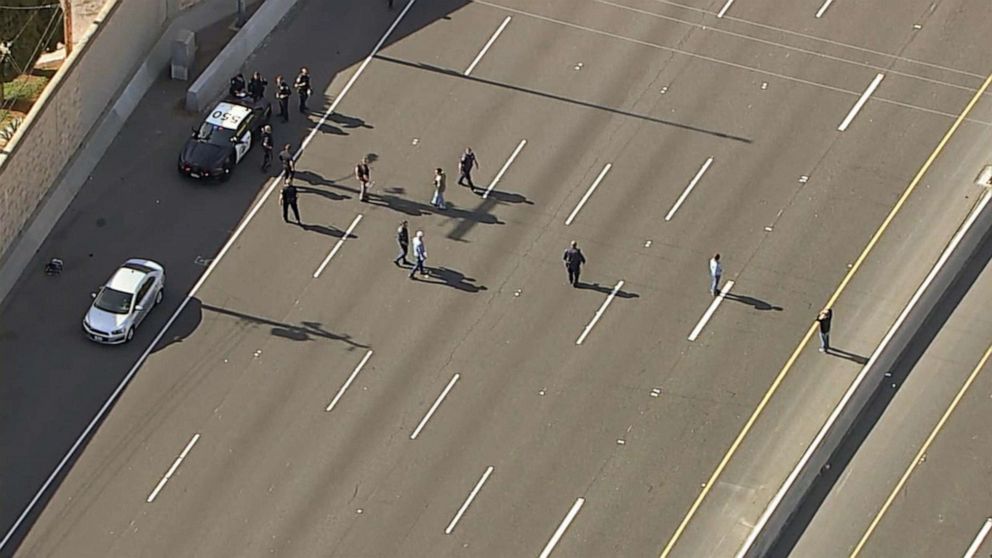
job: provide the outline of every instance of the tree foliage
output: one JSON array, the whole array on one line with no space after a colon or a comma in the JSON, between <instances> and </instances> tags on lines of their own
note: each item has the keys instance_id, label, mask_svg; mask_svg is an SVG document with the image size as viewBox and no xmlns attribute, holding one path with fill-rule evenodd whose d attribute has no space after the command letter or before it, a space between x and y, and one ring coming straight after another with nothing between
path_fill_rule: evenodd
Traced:
<instances>
[{"instance_id":1,"label":"tree foliage","mask_svg":"<svg viewBox=\"0 0 992 558\"><path fill-rule=\"evenodd\" d=\"M0 80L7 81L22 73L29 72L40 55L56 48L57 44L64 41L63 14L57 0L0 0L0 42L9 43L10 53L0 68Z\"/></svg>"}]
</instances>

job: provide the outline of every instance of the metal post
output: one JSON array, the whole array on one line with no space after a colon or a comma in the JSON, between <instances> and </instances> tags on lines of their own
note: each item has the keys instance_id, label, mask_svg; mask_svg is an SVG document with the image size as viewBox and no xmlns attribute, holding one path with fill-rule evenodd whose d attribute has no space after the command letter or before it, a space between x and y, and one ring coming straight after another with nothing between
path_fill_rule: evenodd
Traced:
<instances>
[{"instance_id":1,"label":"metal post","mask_svg":"<svg viewBox=\"0 0 992 558\"><path fill-rule=\"evenodd\" d=\"M73 21L72 4L71 0L61 0L63 13L64 36L65 54L67 59L73 48L74 35L73 30Z\"/></svg>"},{"instance_id":2,"label":"metal post","mask_svg":"<svg viewBox=\"0 0 992 558\"><path fill-rule=\"evenodd\" d=\"M236 26L239 27L243 26L246 22L245 9L245 0L236 0L237 6L237 13Z\"/></svg>"}]
</instances>

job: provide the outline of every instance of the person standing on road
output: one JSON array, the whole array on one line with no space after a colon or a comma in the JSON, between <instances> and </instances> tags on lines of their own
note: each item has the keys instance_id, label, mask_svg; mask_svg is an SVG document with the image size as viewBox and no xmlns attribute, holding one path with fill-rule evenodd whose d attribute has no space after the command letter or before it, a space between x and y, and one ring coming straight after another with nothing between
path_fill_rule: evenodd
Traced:
<instances>
[{"instance_id":1,"label":"person standing on road","mask_svg":"<svg viewBox=\"0 0 992 558\"><path fill-rule=\"evenodd\" d=\"M820 345L819 352L830 352L829 336L831 327L832 315L832 308L825 308L818 315L817 320L819 328Z\"/></svg>"},{"instance_id":2,"label":"person standing on road","mask_svg":"<svg viewBox=\"0 0 992 558\"><path fill-rule=\"evenodd\" d=\"M245 96L246 82L243 74L239 73L230 80L229 92L232 97L241 98Z\"/></svg>"},{"instance_id":3,"label":"person standing on road","mask_svg":"<svg viewBox=\"0 0 992 558\"><path fill-rule=\"evenodd\" d=\"M291 151L291 144L286 144L278 156L283 167L283 172L288 180L295 177L295 161Z\"/></svg>"},{"instance_id":4,"label":"person standing on road","mask_svg":"<svg viewBox=\"0 0 992 558\"><path fill-rule=\"evenodd\" d=\"M479 166L476 156L470 147L467 147L459 161L459 165L460 173L458 183L459 185L466 186L465 181L467 181L467 185L474 191L475 187L471 177L472 168L478 168Z\"/></svg>"},{"instance_id":5,"label":"person standing on road","mask_svg":"<svg viewBox=\"0 0 992 558\"><path fill-rule=\"evenodd\" d=\"M434 178L434 194L431 201L431 205L438 209L446 209L446 203L444 199L444 193L446 189L446 176L442 168L436 168Z\"/></svg>"},{"instance_id":6,"label":"person standing on road","mask_svg":"<svg viewBox=\"0 0 992 558\"><path fill-rule=\"evenodd\" d=\"M368 163L368 158L364 158L355 166L355 175L360 185L360 201L366 202L370 183L370 169Z\"/></svg>"},{"instance_id":7,"label":"person standing on road","mask_svg":"<svg viewBox=\"0 0 992 558\"><path fill-rule=\"evenodd\" d=\"M714 297L719 296L720 292L720 282L722 274L722 266L720 262L720 254L716 253L710 260L709 264L711 279L711 292Z\"/></svg>"},{"instance_id":8,"label":"person standing on road","mask_svg":"<svg viewBox=\"0 0 992 558\"><path fill-rule=\"evenodd\" d=\"M290 222L288 218L288 211L291 207L298 224L302 226L298 205L298 190L293 184L291 178L287 178L284 186L281 191L280 196L283 217L285 222Z\"/></svg>"},{"instance_id":9,"label":"person standing on road","mask_svg":"<svg viewBox=\"0 0 992 558\"><path fill-rule=\"evenodd\" d=\"M387 0L388 9L391 10L393 9L393 0Z\"/></svg>"},{"instance_id":10,"label":"person standing on road","mask_svg":"<svg viewBox=\"0 0 992 558\"><path fill-rule=\"evenodd\" d=\"M409 235L407 226L408 224L406 220L403 220L397 230L396 240L399 247L399 253L394 260L394 264L398 265L408 265L407 255L409 243Z\"/></svg>"},{"instance_id":11,"label":"person standing on road","mask_svg":"<svg viewBox=\"0 0 992 558\"><path fill-rule=\"evenodd\" d=\"M261 73L257 71L253 73L252 77L248 83L247 88L248 92L252 99L256 102L264 96L264 92L267 85L267 81L261 77Z\"/></svg>"},{"instance_id":12,"label":"person standing on road","mask_svg":"<svg viewBox=\"0 0 992 558\"><path fill-rule=\"evenodd\" d=\"M301 113L308 113L307 101L312 91L311 86L311 80L307 67L302 67L294 85L299 96L299 109Z\"/></svg>"},{"instance_id":13,"label":"person standing on road","mask_svg":"<svg viewBox=\"0 0 992 558\"><path fill-rule=\"evenodd\" d=\"M579 279L581 271L581 267L586 261L582 252L577 246L577 242L572 240L569 247L564 253L563 258L568 275L569 283L574 287L579 287Z\"/></svg>"},{"instance_id":14,"label":"person standing on road","mask_svg":"<svg viewBox=\"0 0 992 558\"><path fill-rule=\"evenodd\" d=\"M427 258L426 246L423 240L423 232L418 230L413 241L413 251L415 262L415 266L410 270L409 278L413 279L418 269L422 276L423 275L427 275L424 265Z\"/></svg>"},{"instance_id":15,"label":"person standing on road","mask_svg":"<svg viewBox=\"0 0 992 558\"><path fill-rule=\"evenodd\" d=\"M279 106L281 118L282 116L284 123L289 121L288 103L292 93L290 86L284 79L282 75L278 75L276 78L276 96Z\"/></svg>"},{"instance_id":16,"label":"person standing on road","mask_svg":"<svg viewBox=\"0 0 992 558\"><path fill-rule=\"evenodd\" d=\"M272 130L271 126L267 124L262 129L261 142L261 146L263 150L263 161L261 167L262 172L267 172L271 164L273 149L273 143Z\"/></svg>"}]
</instances>

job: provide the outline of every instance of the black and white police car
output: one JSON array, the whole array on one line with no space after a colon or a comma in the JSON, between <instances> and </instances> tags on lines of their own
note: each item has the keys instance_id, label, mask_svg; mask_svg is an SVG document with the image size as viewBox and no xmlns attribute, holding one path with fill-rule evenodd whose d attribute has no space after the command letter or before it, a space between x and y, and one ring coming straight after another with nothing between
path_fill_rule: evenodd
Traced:
<instances>
[{"instance_id":1,"label":"black and white police car","mask_svg":"<svg viewBox=\"0 0 992 558\"><path fill-rule=\"evenodd\" d=\"M270 121L272 111L270 102L264 99L253 101L250 97L232 98L218 103L198 129L193 129L193 135L187 140L179 157L178 167L181 174L194 178L228 178L235 165L242 160L255 142L260 140L261 128Z\"/></svg>"}]
</instances>

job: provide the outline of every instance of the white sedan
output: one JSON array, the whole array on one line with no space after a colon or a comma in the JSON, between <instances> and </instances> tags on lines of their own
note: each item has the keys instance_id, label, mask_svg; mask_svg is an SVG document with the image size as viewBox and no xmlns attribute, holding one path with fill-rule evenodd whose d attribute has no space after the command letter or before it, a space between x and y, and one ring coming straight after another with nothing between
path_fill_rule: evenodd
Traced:
<instances>
[{"instance_id":1,"label":"white sedan","mask_svg":"<svg viewBox=\"0 0 992 558\"><path fill-rule=\"evenodd\" d=\"M109 344L117 344L129 341L133 338L134 331L152 308L160 303L163 297L165 274L163 266L153 261L144 259L128 259L98 292L92 293L93 303L83 319L83 328L87 336L93 341Z\"/></svg>"}]
</instances>

